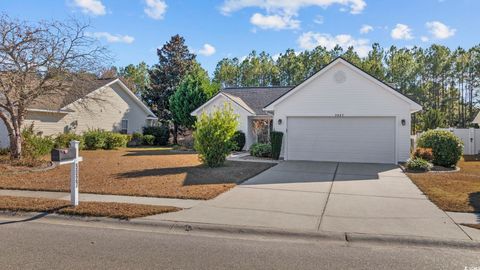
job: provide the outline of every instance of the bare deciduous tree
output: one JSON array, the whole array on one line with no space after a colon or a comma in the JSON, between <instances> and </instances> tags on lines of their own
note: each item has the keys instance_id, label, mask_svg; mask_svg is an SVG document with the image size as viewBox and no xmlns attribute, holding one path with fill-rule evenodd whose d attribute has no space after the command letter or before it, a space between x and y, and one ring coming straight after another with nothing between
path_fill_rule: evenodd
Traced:
<instances>
[{"instance_id":1,"label":"bare deciduous tree","mask_svg":"<svg viewBox=\"0 0 480 270\"><path fill-rule=\"evenodd\" d=\"M73 19L64 22L54 21L42 21L34 23L13 19L4 14L0 16L0 118L5 124L9 134L11 159L20 159L22 151L22 137L21 133L27 111L31 105L40 100L46 101L63 96L74 94L77 89L74 82L79 80L84 81L97 79L93 74L97 74L111 59L106 48L100 45L97 40L86 34L89 24Z\"/></svg>"}]
</instances>

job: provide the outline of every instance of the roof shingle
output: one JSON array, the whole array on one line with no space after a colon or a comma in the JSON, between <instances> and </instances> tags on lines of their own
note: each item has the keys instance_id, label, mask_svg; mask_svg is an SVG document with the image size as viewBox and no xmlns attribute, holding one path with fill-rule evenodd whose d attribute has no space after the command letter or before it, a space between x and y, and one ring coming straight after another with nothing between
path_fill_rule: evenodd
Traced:
<instances>
[{"instance_id":1,"label":"roof shingle","mask_svg":"<svg viewBox=\"0 0 480 270\"><path fill-rule=\"evenodd\" d=\"M225 88L220 92L236 97L240 99L254 111L256 115L267 115L262 109L271 102L275 100L288 91L294 87L288 86L286 87L256 87L234 88Z\"/></svg>"}]
</instances>

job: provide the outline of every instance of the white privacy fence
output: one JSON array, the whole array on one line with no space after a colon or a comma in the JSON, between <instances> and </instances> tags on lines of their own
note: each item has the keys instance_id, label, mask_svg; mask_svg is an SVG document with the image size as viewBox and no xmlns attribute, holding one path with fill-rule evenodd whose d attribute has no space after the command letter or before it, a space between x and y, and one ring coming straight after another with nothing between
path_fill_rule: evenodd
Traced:
<instances>
[{"instance_id":1,"label":"white privacy fence","mask_svg":"<svg viewBox=\"0 0 480 270\"><path fill-rule=\"evenodd\" d=\"M475 155L480 153L480 129L472 128L443 128L439 130L447 130L453 133L457 136L463 141L464 147L464 155ZM413 141L413 145L416 146L416 140L421 134L421 133L416 135Z\"/></svg>"}]
</instances>

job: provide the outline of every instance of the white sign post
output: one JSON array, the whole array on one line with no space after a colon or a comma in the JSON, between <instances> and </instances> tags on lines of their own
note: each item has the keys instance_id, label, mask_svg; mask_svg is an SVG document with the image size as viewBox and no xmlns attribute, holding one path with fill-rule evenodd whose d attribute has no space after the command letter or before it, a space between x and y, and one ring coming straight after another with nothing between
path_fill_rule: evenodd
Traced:
<instances>
[{"instance_id":1,"label":"white sign post","mask_svg":"<svg viewBox=\"0 0 480 270\"><path fill-rule=\"evenodd\" d=\"M81 158L79 156L79 146L80 142L78 141L71 141L70 144L71 150L75 151L75 153L73 161L71 164L71 185L70 183L71 189L71 202L72 206L78 206L79 202L79 189L78 191L79 185L79 163Z\"/></svg>"}]
</instances>

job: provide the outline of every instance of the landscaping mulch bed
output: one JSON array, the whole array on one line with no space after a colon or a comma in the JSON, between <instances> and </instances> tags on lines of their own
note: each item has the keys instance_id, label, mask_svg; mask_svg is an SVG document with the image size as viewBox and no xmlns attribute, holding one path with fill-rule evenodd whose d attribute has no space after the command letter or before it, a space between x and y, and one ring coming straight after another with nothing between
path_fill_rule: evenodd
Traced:
<instances>
[{"instance_id":1,"label":"landscaping mulch bed","mask_svg":"<svg viewBox=\"0 0 480 270\"><path fill-rule=\"evenodd\" d=\"M117 150L80 151L85 161L80 163L80 179L79 186L80 192L89 193L140 196L191 199L211 199L233 187L238 183L242 182L275 165L267 163L243 162L227 161L223 167L215 168L208 168L201 164L197 154L172 152L167 148L126 148ZM8 175L0 174L0 189L14 189L52 191L69 191L70 165L64 165L48 171L27 173L19 175Z\"/></svg>"},{"instance_id":2,"label":"landscaping mulch bed","mask_svg":"<svg viewBox=\"0 0 480 270\"><path fill-rule=\"evenodd\" d=\"M0 211L27 212L44 212L68 215L106 217L124 219L128 219L141 217L182 210L174 207L121 203L99 202L80 202L77 207L72 207L68 201L62 200L39 198L4 196L0 196Z\"/></svg>"},{"instance_id":3,"label":"landscaping mulch bed","mask_svg":"<svg viewBox=\"0 0 480 270\"><path fill-rule=\"evenodd\" d=\"M466 161L462 159L457 165L460 169L460 171L444 173L436 173L432 172L426 173L406 173L410 178L437 206L446 211L461 212L480 212L480 161Z\"/></svg>"}]
</instances>

